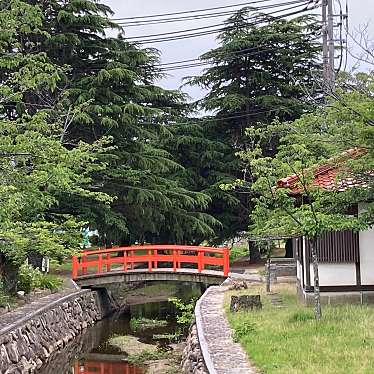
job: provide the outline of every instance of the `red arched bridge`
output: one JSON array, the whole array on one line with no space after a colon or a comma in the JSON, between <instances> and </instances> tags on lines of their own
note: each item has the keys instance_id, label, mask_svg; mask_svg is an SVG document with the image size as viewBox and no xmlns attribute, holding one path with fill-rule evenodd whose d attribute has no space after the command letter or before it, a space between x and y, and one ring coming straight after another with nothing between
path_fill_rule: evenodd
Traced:
<instances>
[{"instance_id":1,"label":"red arched bridge","mask_svg":"<svg viewBox=\"0 0 374 374\"><path fill-rule=\"evenodd\" d=\"M229 248L220 248L197 246L169 245L139 245L141 246L117 247L108 249L90 250L82 252L77 256L73 256L72 278L82 287L92 287L115 283L125 283L141 281L151 281L170 280L194 282L209 284L220 284L229 275Z\"/></svg>"}]
</instances>

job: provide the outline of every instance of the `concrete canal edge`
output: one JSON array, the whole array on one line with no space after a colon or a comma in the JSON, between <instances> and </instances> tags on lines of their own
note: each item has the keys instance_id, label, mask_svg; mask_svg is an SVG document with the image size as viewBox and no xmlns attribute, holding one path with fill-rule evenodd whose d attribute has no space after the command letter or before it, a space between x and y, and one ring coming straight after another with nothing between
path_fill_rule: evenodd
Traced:
<instances>
[{"instance_id":1,"label":"concrete canal edge","mask_svg":"<svg viewBox=\"0 0 374 374\"><path fill-rule=\"evenodd\" d=\"M61 349L88 327L93 325L114 310L110 299L105 290L81 290L65 295L55 295L52 301L46 297L46 304L30 312L29 308L25 307L23 316L21 307L15 315L16 318L0 330L0 373L26 373L33 372L40 367L47 361L51 354Z\"/></svg>"},{"instance_id":2,"label":"concrete canal edge","mask_svg":"<svg viewBox=\"0 0 374 374\"><path fill-rule=\"evenodd\" d=\"M224 294L228 287L222 286L210 286L198 301L195 307L195 321L190 328L181 364L183 372L189 374L256 374L255 370L250 364L245 353L239 343L234 342L232 336L232 331L229 325L223 308L224 298Z\"/></svg>"}]
</instances>

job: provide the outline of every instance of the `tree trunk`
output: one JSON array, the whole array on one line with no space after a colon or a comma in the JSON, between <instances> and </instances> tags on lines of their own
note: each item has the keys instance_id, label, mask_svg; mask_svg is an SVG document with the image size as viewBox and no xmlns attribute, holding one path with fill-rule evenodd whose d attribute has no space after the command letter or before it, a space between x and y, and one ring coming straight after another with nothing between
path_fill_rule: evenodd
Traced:
<instances>
[{"instance_id":1,"label":"tree trunk","mask_svg":"<svg viewBox=\"0 0 374 374\"><path fill-rule=\"evenodd\" d=\"M260 262L261 258L261 255L259 247L257 246L255 242L251 241L248 241L249 255L250 259L250 263L256 263Z\"/></svg>"},{"instance_id":2,"label":"tree trunk","mask_svg":"<svg viewBox=\"0 0 374 374\"><path fill-rule=\"evenodd\" d=\"M3 291L7 294L12 295L16 293L17 291L17 284L19 268L7 259L4 255L0 254L0 278L3 284Z\"/></svg>"},{"instance_id":3,"label":"tree trunk","mask_svg":"<svg viewBox=\"0 0 374 374\"><path fill-rule=\"evenodd\" d=\"M270 293L271 289L271 263L270 256L268 256L267 263L267 269L266 286L266 292Z\"/></svg>"},{"instance_id":4,"label":"tree trunk","mask_svg":"<svg viewBox=\"0 0 374 374\"><path fill-rule=\"evenodd\" d=\"M317 249L317 239L314 237L309 239L311 250L313 268L314 278L314 288L315 310L315 316L316 320L320 320L322 318L321 299L320 295L319 276L318 261L316 249Z\"/></svg>"}]
</instances>

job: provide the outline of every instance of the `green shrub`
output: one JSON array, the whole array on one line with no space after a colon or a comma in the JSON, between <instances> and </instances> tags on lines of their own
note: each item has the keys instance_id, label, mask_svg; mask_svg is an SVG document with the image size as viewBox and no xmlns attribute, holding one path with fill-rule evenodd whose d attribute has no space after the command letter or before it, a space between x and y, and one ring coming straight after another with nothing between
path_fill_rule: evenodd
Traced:
<instances>
[{"instance_id":1,"label":"green shrub","mask_svg":"<svg viewBox=\"0 0 374 374\"><path fill-rule=\"evenodd\" d=\"M38 269L33 268L30 264L26 264L21 265L18 277L17 288L28 293L32 291L37 288L42 289L48 289L54 292L61 287L63 282L62 279L53 275L41 273Z\"/></svg>"},{"instance_id":2,"label":"green shrub","mask_svg":"<svg viewBox=\"0 0 374 374\"><path fill-rule=\"evenodd\" d=\"M192 298L188 303L183 302L181 299L175 297L173 298L169 298L168 301L172 303L176 307L177 311L177 316L176 316L178 324L184 326L189 326L192 322L194 318L194 310L196 302L196 298Z\"/></svg>"},{"instance_id":3,"label":"green shrub","mask_svg":"<svg viewBox=\"0 0 374 374\"><path fill-rule=\"evenodd\" d=\"M54 292L61 288L63 281L62 279L56 276L49 274L42 274L38 287L39 288L44 289L48 289Z\"/></svg>"},{"instance_id":4,"label":"green shrub","mask_svg":"<svg viewBox=\"0 0 374 374\"><path fill-rule=\"evenodd\" d=\"M298 310L291 315L289 319L289 322L293 323L296 322L304 322L310 320L314 320L315 318L313 311L309 310Z\"/></svg>"},{"instance_id":5,"label":"green shrub","mask_svg":"<svg viewBox=\"0 0 374 374\"><path fill-rule=\"evenodd\" d=\"M234 334L233 338L235 342L238 342L242 337L247 336L254 333L256 331L256 327L255 323L252 323L246 322L241 325L235 328Z\"/></svg>"},{"instance_id":6,"label":"green shrub","mask_svg":"<svg viewBox=\"0 0 374 374\"><path fill-rule=\"evenodd\" d=\"M18 276L17 288L20 290L24 291L25 293L29 293L36 288L37 288L40 282L41 273L38 269L34 269L31 265L27 264L23 264L22 266L21 264L20 270Z\"/></svg>"},{"instance_id":7,"label":"green shrub","mask_svg":"<svg viewBox=\"0 0 374 374\"><path fill-rule=\"evenodd\" d=\"M230 262L232 262L238 259L239 258L246 256L248 256L248 248L245 246L234 246L230 251Z\"/></svg>"},{"instance_id":8,"label":"green shrub","mask_svg":"<svg viewBox=\"0 0 374 374\"><path fill-rule=\"evenodd\" d=\"M0 307L3 307L9 304L10 301L10 297L9 296L5 294L2 282L0 278Z\"/></svg>"}]
</instances>

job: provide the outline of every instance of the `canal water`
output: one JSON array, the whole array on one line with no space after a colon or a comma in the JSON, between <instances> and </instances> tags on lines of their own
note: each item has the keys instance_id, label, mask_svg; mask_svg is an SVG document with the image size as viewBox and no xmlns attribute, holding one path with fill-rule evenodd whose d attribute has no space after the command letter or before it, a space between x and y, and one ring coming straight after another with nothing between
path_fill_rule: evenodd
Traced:
<instances>
[{"instance_id":1,"label":"canal water","mask_svg":"<svg viewBox=\"0 0 374 374\"><path fill-rule=\"evenodd\" d=\"M51 356L46 365L39 370L37 374L145 374L146 368L132 364L127 361L126 343L121 349L112 344L113 338L126 337L129 345L136 339L142 343L154 345L161 349L170 350L172 343L176 342L181 329L176 322L176 310L174 305L166 300L161 301L140 303L131 306L125 310L117 312L88 329L81 335L71 342L61 351L57 352ZM180 283L173 283L173 297L177 297L186 302L199 297L202 291L200 285ZM144 329L136 327L136 321L142 318L168 321L161 326ZM151 290L162 289L162 284L159 284ZM132 351L133 347L129 346L127 350ZM171 282L167 282L169 291Z\"/></svg>"}]
</instances>

